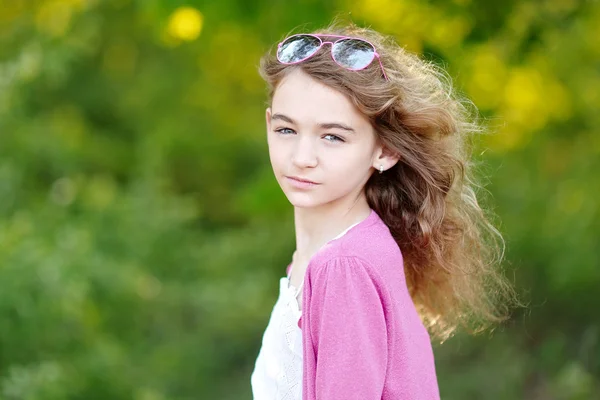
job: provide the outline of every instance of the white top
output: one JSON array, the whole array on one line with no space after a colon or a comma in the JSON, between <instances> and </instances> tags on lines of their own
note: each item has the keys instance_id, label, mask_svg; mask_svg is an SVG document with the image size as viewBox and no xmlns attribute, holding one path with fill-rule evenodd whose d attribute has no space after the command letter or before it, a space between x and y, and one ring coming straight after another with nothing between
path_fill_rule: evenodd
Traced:
<instances>
[{"instance_id":1,"label":"white top","mask_svg":"<svg viewBox=\"0 0 600 400\"><path fill-rule=\"evenodd\" d=\"M297 289L289 283L289 275L280 278L279 285L279 296L272 311L269 322L263 335L261 347L251 377L253 400L302 400L302 331L298 325L301 313L297 298L303 286L304 279ZM349 227L329 242L340 238L359 222Z\"/></svg>"}]
</instances>

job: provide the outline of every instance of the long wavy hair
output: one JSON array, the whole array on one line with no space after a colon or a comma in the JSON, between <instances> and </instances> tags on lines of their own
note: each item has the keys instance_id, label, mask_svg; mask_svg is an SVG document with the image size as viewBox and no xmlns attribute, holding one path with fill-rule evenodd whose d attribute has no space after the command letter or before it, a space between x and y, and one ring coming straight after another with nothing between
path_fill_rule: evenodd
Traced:
<instances>
[{"instance_id":1,"label":"long wavy hair","mask_svg":"<svg viewBox=\"0 0 600 400\"><path fill-rule=\"evenodd\" d=\"M473 103L456 93L446 72L431 62L426 61L400 47L394 39L370 29L334 21L327 27L312 33L350 36L363 38L373 43L379 54L389 80L384 80L377 60L359 73L341 68L331 58L330 46L324 46L310 59L294 65L285 65L277 62L275 45L260 60L259 73L267 83L269 104L281 79L294 69L300 69L316 80L346 95L370 121L381 144L400 155L399 163L382 174L373 173L364 188L368 203L386 223L403 254L406 280L412 298L424 324L432 335L442 341L450 337L460 325L471 333L476 333L507 318L510 303L517 301L511 285L500 272L504 249L504 241L499 231L493 226L490 214L479 205L475 191L481 188L473 179L473 163L470 159L471 137L484 132Z\"/></svg>"}]
</instances>

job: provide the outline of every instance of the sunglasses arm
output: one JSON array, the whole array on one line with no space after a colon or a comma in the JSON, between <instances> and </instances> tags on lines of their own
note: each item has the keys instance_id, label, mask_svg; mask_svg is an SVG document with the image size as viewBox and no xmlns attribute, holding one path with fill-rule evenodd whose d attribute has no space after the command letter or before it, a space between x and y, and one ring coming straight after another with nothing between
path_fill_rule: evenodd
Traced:
<instances>
[{"instance_id":1,"label":"sunglasses arm","mask_svg":"<svg viewBox=\"0 0 600 400\"><path fill-rule=\"evenodd\" d=\"M379 54L376 52L375 51L375 56L376 56L380 65L380 67L386 81L390 81L389 80L385 72L385 70L382 64Z\"/></svg>"}]
</instances>

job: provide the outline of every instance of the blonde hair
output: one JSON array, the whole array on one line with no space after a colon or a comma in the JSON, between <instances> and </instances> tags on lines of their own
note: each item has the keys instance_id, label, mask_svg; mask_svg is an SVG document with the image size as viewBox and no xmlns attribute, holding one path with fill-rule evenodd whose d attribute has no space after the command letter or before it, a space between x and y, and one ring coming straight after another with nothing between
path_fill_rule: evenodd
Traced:
<instances>
[{"instance_id":1,"label":"blonde hair","mask_svg":"<svg viewBox=\"0 0 600 400\"><path fill-rule=\"evenodd\" d=\"M401 157L397 164L382 174L374 173L365 186L367 201L387 225L403 254L406 280L410 293L424 323L431 334L442 341L451 336L460 325L473 334L506 318L509 305L516 297L509 282L498 271L503 256L504 240L478 203L468 148L468 139L483 130L476 117L476 109L468 100L461 98L453 91L450 78L443 70L400 47L393 39L368 28L334 22L330 25L313 33L361 37L373 43L379 54L389 80L385 81L377 59L360 72L347 70L337 65L332 59L329 45L324 46L311 58L295 65L286 65L279 63L272 49L260 59L259 72L268 85L269 102L283 77L293 70L300 69L316 80L346 95L371 122L380 143Z\"/></svg>"}]
</instances>

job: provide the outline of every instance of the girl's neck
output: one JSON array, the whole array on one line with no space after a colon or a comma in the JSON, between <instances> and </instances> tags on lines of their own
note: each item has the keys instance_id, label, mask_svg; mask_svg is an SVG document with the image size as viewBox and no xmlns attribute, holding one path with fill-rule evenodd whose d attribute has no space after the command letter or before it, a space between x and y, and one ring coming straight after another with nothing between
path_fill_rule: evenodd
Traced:
<instances>
[{"instance_id":1,"label":"girl's neck","mask_svg":"<svg viewBox=\"0 0 600 400\"><path fill-rule=\"evenodd\" d=\"M367 218L371 210L365 199L363 202L358 201L350 208L340 208L323 210L300 208L295 208L296 248L295 257L302 260L309 260L321 247L344 231L347 228Z\"/></svg>"}]
</instances>

